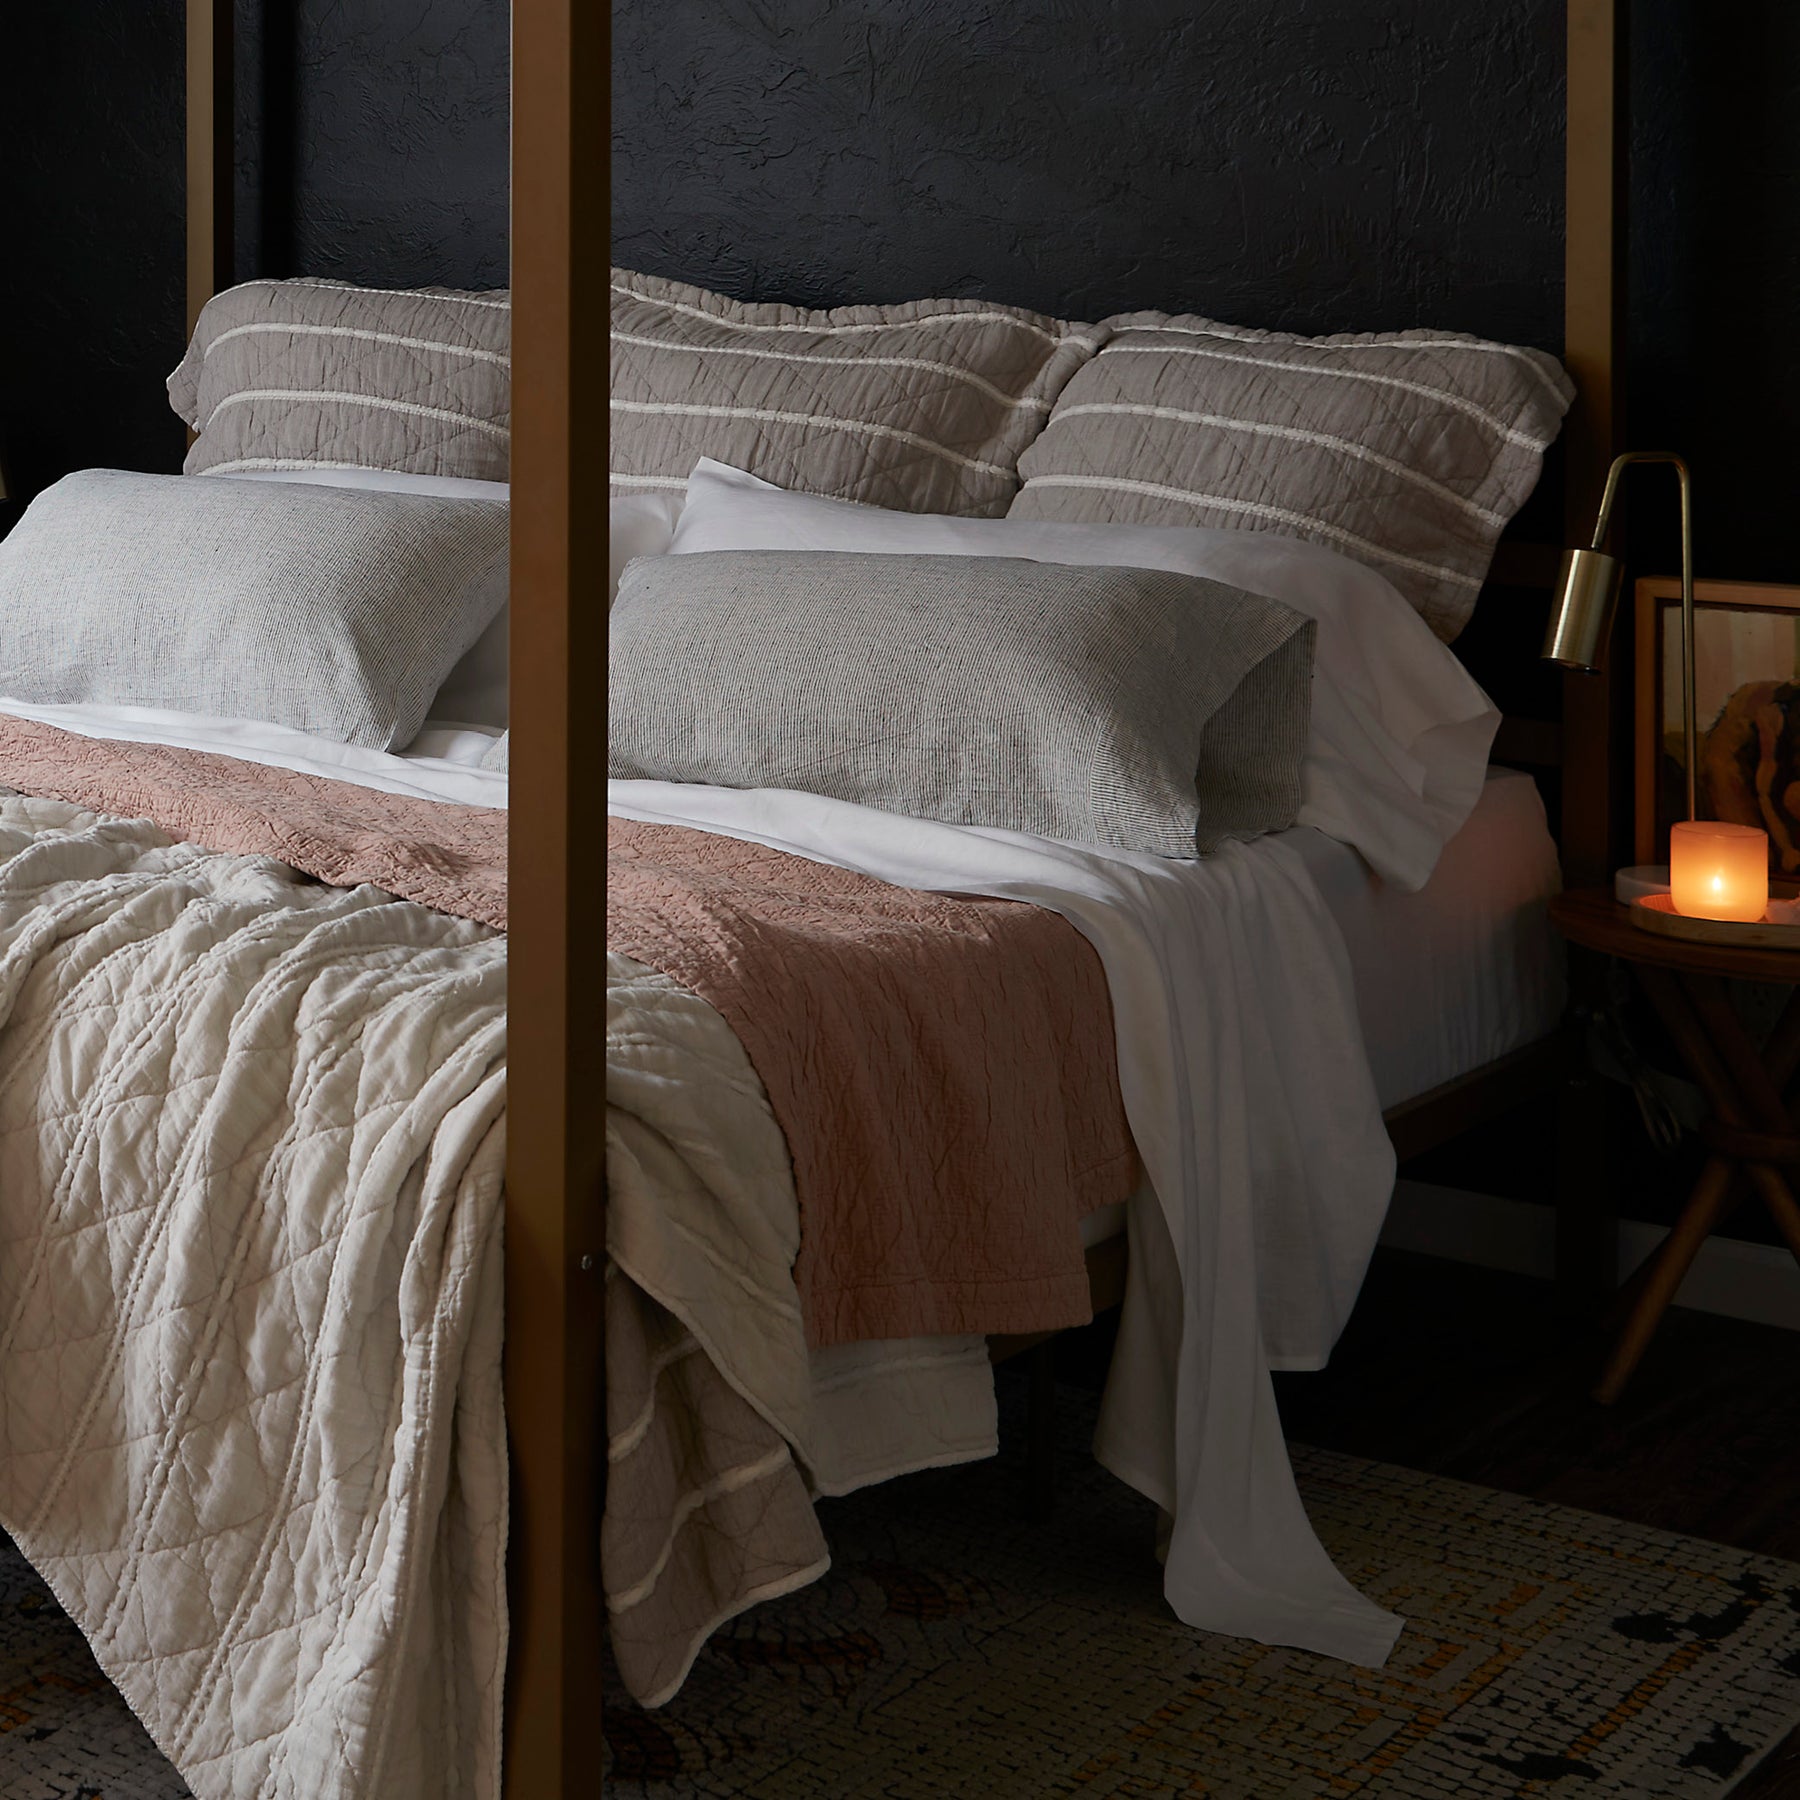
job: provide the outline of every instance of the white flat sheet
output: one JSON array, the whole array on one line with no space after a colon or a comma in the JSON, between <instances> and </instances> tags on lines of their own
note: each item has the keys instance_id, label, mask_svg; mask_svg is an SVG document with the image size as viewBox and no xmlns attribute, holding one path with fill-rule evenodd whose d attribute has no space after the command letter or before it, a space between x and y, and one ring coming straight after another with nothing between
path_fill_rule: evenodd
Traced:
<instances>
[{"instance_id":1,"label":"white flat sheet","mask_svg":"<svg viewBox=\"0 0 1800 1800\"><path fill-rule=\"evenodd\" d=\"M1298 852L1344 939L1353 974L1361 1034L1383 1109L1418 1096L1549 1034L1561 1020L1566 996L1560 942L1548 924L1547 903L1562 886L1558 858L1535 782L1519 770L1493 769L1471 816L1446 847L1428 884L1415 893L1382 882L1350 847L1307 827L1280 836ZM1082 1222L1082 1242L1090 1247L1126 1230L1126 1206L1098 1210ZM1301 1354L1276 1366L1315 1367L1320 1364Z\"/></svg>"},{"instance_id":2,"label":"white flat sheet","mask_svg":"<svg viewBox=\"0 0 1800 1800\"><path fill-rule=\"evenodd\" d=\"M1359 1595L1331 1565L1298 1499L1275 1404L1261 1322L1273 1290L1293 1322L1289 1349L1328 1351L1352 1304L1390 1196L1395 1165L1356 1022L1351 970L1341 937L1293 845L1267 838L1192 864L1062 845L1003 831L941 825L793 792L609 782L609 809L626 816L720 832L906 885L1028 901L1064 915L1095 945L1109 979L1126 1111L1152 1187L1134 1208L1134 1238L1154 1233L1174 1247L1164 1266L1180 1276L1132 1305L1135 1345L1162 1373L1159 1387L1138 1384L1095 1446L1104 1461L1173 1516L1163 1589L1178 1616L1194 1626L1377 1665L1386 1659L1402 1623Z\"/></svg>"},{"instance_id":3,"label":"white flat sheet","mask_svg":"<svg viewBox=\"0 0 1800 1800\"><path fill-rule=\"evenodd\" d=\"M78 704L36 705L0 697L0 713L45 723L90 738L162 745L204 751L420 798L503 809L507 803L507 775L475 766L499 732L429 721L405 752L393 753L354 746L269 723L143 708Z\"/></svg>"}]
</instances>

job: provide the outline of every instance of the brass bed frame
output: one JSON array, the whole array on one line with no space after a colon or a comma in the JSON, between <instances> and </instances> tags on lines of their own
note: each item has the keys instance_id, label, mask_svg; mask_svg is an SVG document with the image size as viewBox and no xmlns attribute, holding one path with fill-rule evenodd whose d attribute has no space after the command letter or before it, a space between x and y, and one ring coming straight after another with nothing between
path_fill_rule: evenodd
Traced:
<instances>
[{"instance_id":1,"label":"brass bed frame","mask_svg":"<svg viewBox=\"0 0 1800 1800\"><path fill-rule=\"evenodd\" d=\"M591 674L602 661L605 456L597 421L606 416L608 175L602 123L609 27L603 10L579 0L514 0L512 81L512 758L505 1386L513 1480L508 1579L512 1622L505 1723L508 1800L544 1800L599 1791L602 1616L598 1555L603 1456L602 1359L604 1276L602 941L593 897L601 890L603 729ZM1591 519L1620 431L1623 397L1625 0L1569 0L1565 359L1580 392L1563 438L1564 504L1571 531ZM233 8L231 0L187 0L187 291L190 328L205 300L233 279ZM1597 879L1611 866L1617 821L1608 755L1626 712L1613 682L1566 676L1561 722L1508 719L1495 754L1556 781L1563 863L1571 881ZM1547 1039L1392 1110L1387 1124L1402 1159L1419 1154L1553 1086L1570 1067L1559 1039ZM1550 588L1558 545L1503 542L1490 584L1534 635L1542 615L1518 593ZM1092 1257L1097 1309L1123 1294L1124 1239ZM1595 1220L1566 1207L1559 1249L1576 1261L1600 1255ZM1594 1148L1571 1136L1564 1169L1593 1176Z\"/></svg>"}]
</instances>

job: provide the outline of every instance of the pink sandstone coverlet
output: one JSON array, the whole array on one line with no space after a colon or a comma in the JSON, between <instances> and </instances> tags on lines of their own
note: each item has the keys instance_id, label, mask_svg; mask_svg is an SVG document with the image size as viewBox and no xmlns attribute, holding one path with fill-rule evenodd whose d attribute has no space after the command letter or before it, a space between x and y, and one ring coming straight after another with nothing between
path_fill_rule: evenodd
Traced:
<instances>
[{"instance_id":1,"label":"pink sandstone coverlet","mask_svg":"<svg viewBox=\"0 0 1800 1800\"><path fill-rule=\"evenodd\" d=\"M503 929L506 925L507 824L505 812L370 790L330 779L188 749L83 737L43 723L0 715L0 785L121 817L149 819L170 836L214 851L271 856L332 886L368 884L445 913Z\"/></svg>"},{"instance_id":2,"label":"pink sandstone coverlet","mask_svg":"<svg viewBox=\"0 0 1800 1800\"><path fill-rule=\"evenodd\" d=\"M1084 938L1062 918L1028 904L921 892L716 834L617 819L609 820L608 944L696 992L727 1019L749 1055L787 1138L801 1210L801 1246L795 1272L810 1343L818 1347L870 1339L1033 1332L1086 1322L1091 1310L1078 1222L1088 1212L1128 1197L1137 1167L1119 1088L1110 1002L1101 963Z\"/></svg>"}]
</instances>

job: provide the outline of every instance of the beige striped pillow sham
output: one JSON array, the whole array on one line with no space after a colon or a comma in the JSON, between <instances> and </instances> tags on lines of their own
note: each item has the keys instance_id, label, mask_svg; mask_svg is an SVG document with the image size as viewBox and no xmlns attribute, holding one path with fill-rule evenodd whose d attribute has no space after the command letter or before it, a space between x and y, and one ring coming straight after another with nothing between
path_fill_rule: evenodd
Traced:
<instances>
[{"instance_id":1,"label":"beige striped pillow sham","mask_svg":"<svg viewBox=\"0 0 1800 1800\"><path fill-rule=\"evenodd\" d=\"M1135 312L1102 323L1103 348L1066 384L1043 432L1020 459L1023 485L1007 516L1019 519L1267 529L1316 542L1375 566L1399 588L1446 642L1467 623L1501 531L1528 495L1574 390L1560 364L1544 353L1439 330L1308 338L1232 327L1193 316Z\"/></svg>"},{"instance_id":2,"label":"beige striped pillow sham","mask_svg":"<svg viewBox=\"0 0 1800 1800\"><path fill-rule=\"evenodd\" d=\"M185 359L168 380L171 405L199 433L184 463L187 473L223 473L340 467L495 481L508 479L510 436L510 299L507 291L376 290L324 280L254 281L216 295L203 309Z\"/></svg>"},{"instance_id":3,"label":"beige striped pillow sham","mask_svg":"<svg viewBox=\"0 0 1800 1800\"><path fill-rule=\"evenodd\" d=\"M980 300L954 299L812 311L778 304L748 304L664 279L615 269L612 290L612 494L682 488L695 463L705 455L789 488L906 511L993 517L1003 516L1017 489L1018 455L1038 435L1055 397L1099 341L1087 327Z\"/></svg>"}]
</instances>

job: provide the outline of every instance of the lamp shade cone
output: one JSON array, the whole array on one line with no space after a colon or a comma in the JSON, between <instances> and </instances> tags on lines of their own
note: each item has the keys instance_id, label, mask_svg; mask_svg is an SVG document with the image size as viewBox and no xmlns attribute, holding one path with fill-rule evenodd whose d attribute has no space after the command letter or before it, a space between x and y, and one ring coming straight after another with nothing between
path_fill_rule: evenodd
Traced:
<instances>
[{"instance_id":1,"label":"lamp shade cone","mask_svg":"<svg viewBox=\"0 0 1800 1800\"><path fill-rule=\"evenodd\" d=\"M1594 549L1571 549L1563 554L1550 622L1542 654L1545 659L1571 669L1593 672L1602 664L1620 588L1621 564L1616 558Z\"/></svg>"}]
</instances>

